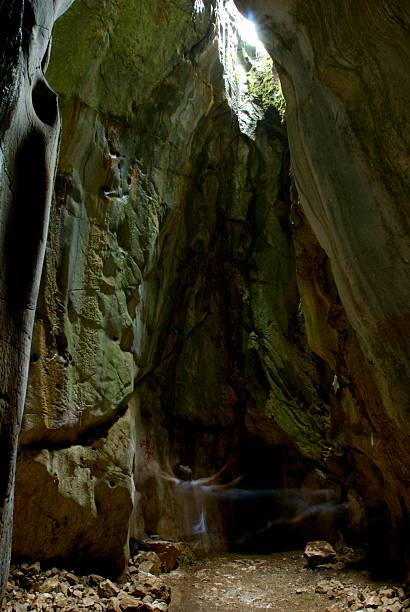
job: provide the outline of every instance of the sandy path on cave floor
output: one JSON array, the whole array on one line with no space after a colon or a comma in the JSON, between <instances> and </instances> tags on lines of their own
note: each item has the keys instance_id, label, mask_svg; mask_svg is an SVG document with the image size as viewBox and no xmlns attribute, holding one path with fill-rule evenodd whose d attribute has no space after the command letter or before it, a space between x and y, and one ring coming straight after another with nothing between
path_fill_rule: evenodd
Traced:
<instances>
[{"instance_id":1,"label":"sandy path on cave floor","mask_svg":"<svg viewBox=\"0 0 410 612\"><path fill-rule=\"evenodd\" d=\"M194 565L180 568L170 573L166 579L172 590L172 598L169 612L206 612L227 611L246 612L272 609L276 612L322 612L339 601L314 591L315 586L320 580L335 579L349 586L361 588L368 587L377 588L386 583L372 582L366 572L347 570L315 570L307 569L301 552L287 552L268 555L243 555L233 554L215 555L199 561Z\"/></svg>"}]
</instances>

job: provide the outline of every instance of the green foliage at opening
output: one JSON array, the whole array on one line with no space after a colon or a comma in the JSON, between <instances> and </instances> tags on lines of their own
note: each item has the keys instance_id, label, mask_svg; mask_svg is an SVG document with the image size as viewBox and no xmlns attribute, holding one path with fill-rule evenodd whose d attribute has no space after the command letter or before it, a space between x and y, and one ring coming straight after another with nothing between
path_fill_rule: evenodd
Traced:
<instances>
[{"instance_id":1,"label":"green foliage at opening","mask_svg":"<svg viewBox=\"0 0 410 612\"><path fill-rule=\"evenodd\" d=\"M283 120L285 113L285 103L279 79L275 74L271 58L265 58L262 63L253 65L247 75L247 85L249 93L255 103L266 111L270 108L275 108L279 113Z\"/></svg>"}]
</instances>

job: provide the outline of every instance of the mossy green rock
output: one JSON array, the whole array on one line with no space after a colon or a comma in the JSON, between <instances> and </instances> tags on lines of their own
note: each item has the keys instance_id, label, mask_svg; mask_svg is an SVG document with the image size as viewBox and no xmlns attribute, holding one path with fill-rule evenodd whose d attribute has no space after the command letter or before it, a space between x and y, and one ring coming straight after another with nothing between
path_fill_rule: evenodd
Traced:
<instances>
[{"instance_id":1,"label":"mossy green rock","mask_svg":"<svg viewBox=\"0 0 410 612\"><path fill-rule=\"evenodd\" d=\"M334 362L325 362L331 346L319 351L320 340L309 348L313 316L304 324L300 295L308 290L299 282L291 215L288 146L282 116L274 104L250 119L255 129L247 136L227 103L212 7L193 15L191 1L113 2L99 0L91 10L85 2L76 2L57 30L49 77L62 99L64 127L54 206L36 328L18 474L16 524L30 521L27 543L21 528L16 530L15 551L21 554L44 549L49 558L69 558L73 550L60 536L65 529L74 543L84 539L83 560L98 565L102 549L110 566L121 565L129 531L138 538L146 531L173 538L179 533L174 491L160 470L176 464L192 465L195 477L205 476L233 458L227 478L249 471L249 478L262 478L264 487L308 486L330 486L324 477L317 478L317 466L340 481L344 468L337 465L340 439L335 433L337 420L332 383ZM118 456L105 451L106 432L115 432L122 422L135 419L135 429L123 430L116 440ZM56 539L38 498L43 495L60 532ZM118 493L118 511L111 512L107 500L110 493ZM29 516L23 506L28 491L31 496ZM357 410L353 393L345 409ZM84 526L77 519L80 508L87 518ZM109 484L114 473L120 482L111 490ZM103 445L97 462L92 447ZM76 46L71 44L72 32L78 33ZM224 522L213 508L215 523ZM113 545L114 530L119 529L118 541ZM33 489L31 479L42 485Z\"/></svg>"},{"instance_id":2,"label":"mossy green rock","mask_svg":"<svg viewBox=\"0 0 410 612\"><path fill-rule=\"evenodd\" d=\"M125 568L128 555L128 526L134 503L133 465L132 459L135 442L135 416L131 412L120 419L97 440L87 444L76 444L60 450L24 450L20 453L17 470L17 491L14 526L14 554L23 558L33 558L47 562L68 563L79 568L89 567L91 559L95 569L107 574L119 575Z\"/></svg>"},{"instance_id":3,"label":"mossy green rock","mask_svg":"<svg viewBox=\"0 0 410 612\"><path fill-rule=\"evenodd\" d=\"M410 85L407 75L410 46L408 34L410 15L408 8L397 0L330 3L325 0L285 0L279 3L270 3L263 0L234 0L243 12L252 11L264 42L278 68L286 100L286 114L293 171L301 202L295 202L295 210L301 207L320 247L305 251L302 234L298 260L303 275L300 283L303 306L307 308L306 324L312 347L336 370L333 382L335 396L329 439L339 447L340 465L349 463L364 497L371 532L367 538L374 543L376 560L383 565L389 556L409 568L410 462L410 361L409 356L410 288L409 281L410 243L408 238L409 184L408 152L410 143L408 112Z\"/></svg>"}]
</instances>

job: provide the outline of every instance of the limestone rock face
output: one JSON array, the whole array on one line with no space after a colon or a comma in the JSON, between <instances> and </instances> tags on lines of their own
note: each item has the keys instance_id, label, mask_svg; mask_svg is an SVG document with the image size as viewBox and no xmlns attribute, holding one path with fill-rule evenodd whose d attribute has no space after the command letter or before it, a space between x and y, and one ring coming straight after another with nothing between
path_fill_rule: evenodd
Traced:
<instances>
[{"instance_id":1,"label":"limestone rock face","mask_svg":"<svg viewBox=\"0 0 410 612\"><path fill-rule=\"evenodd\" d=\"M324 252L320 258L325 277L333 276L346 316L346 321L329 316L328 290L315 291L319 274L303 281L302 292L309 305L308 330L313 349L336 371L339 419L334 415L333 438L345 460L347 456L358 474L368 510L369 523L376 530L389 531L390 552L397 556L410 555L402 550L408 540L409 499L409 286L408 191L409 179L408 150L410 134L406 118L409 95L409 81L405 78L410 50L408 31L410 16L408 8L393 0L376 4L347 2L337 9L326 2L301 2L294 0L278 2L237 0L236 5L244 11L253 10L261 36L278 67L287 105L287 121L292 162L301 205L309 223ZM335 354L335 332L346 337L342 362ZM326 317L334 331L329 331L318 319Z\"/></svg>"},{"instance_id":2,"label":"limestone rock face","mask_svg":"<svg viewBox=\"0 0 410 612\"><path fill-rule=\"evenodd\" d=\"M188 158L190 131L214 103L208 72L218 58L217 51L201 70L197 66L195 44L199 44L199 55L213 29L209 13L194 23L191 9L183 1L163 12L161 3L151 3L142 9L140 2L100 5L95 13L80 3L74 6L56 37L62 42L48 76L63 97L64 130L61 147L62 158L58 178L46 264L31 357L31 379L21 440L22 447L17 492L16 524L23 525L28 518L33 528L15 531L14 550L21 557L31 556L34 550L45 559L75 558L121 570L128 541L129 522L134 501L129 477L135 463L135 449L139 449L132 435L115 438L123 461L118 466L116 457L103 449L105 478L95 474L98 462L90 448L91 441L100 442L101 432L111 432L118 417L131 418L130 406L135 378L151 357L141 354L142 312L146 307L141 280L155 269L159 227L170 210L177 212L187 182L179 155ZM31 471L24 468L32 462L36 477L51 493L47 497L39 486L33 488ZM72 32L77 30L79 45L66 47ZM24 510L28 490L34 503L28 516ZM41 498L45 497L50 519L44 519ZM110 471L119 472L121 483L111 478ZM40 537L36 523L44 526ZM67 475L76 473L66 486ZM181 86L187 90L180 100ZM158 40L164 44L159 55Z\"/></svg>"},{"instance_id":3,"label":"limestone rock face","mask_svg":"<svg viewBox=\"0 0 410 612\"><path fill-rule=\"evenodd\" d=\"M56 95L49 87L44 77L50 52L51 36L54 21L71 4L70 0L47 2L36 0L9 2L1 0L0 5L0 247L1 254L0 287L0 490L0 603L2 598L9 565L17 440L21 425L26 390L31 338L43 260L60 131L60 120Z\"/></svg>"},{"instance_id":4,"label":"limestone rock face","mask_svg":"<svg viewBox=\"0 0 410 612\"><path fill-rule=\"evenodd\" d=\"M57 37L62 44L48 75L62 95L65 125L56 201L44 287L33 346L31 375L33 382L29 392L22 443L75 440L78 435L113 418L118 411L125 408L139 370L141 330L134 327L141 310L142 279L155 265L159 225L176 206L185 182L180 152L186 156L190 130L212 104L212 89L200 85L197 101L194 96L201 75L199 69L185 55L207 33L209 18L194 28L192 12L182 3L180 9L162 11L154 3L141 10L138 2L100 7L107 26L101 29L100 15L80 6L74 6ZM68 32L79 24L83 30L76 48L66 49ZM151 51L157 40L163 45L163 55ZM178 149L173 166L169 167L174 147ZM188 89L179 101L181 82ZM169 37L163 35L164 23ZM185 42L181 49L176 40ZM70 61L62 60L68 52ZM141 48L141 37L147 46Z\"/></svg>"},{"instance_id":5,"label":"limestone rock face","mask_svg":"<svg viewBox=\"0 0 410 612\"><path fill-rule=\"evenodd\" d=\"M332 77L333 64L317 59L312 50L325 59L328 39L316 42L314 17L284 1L274 16L271 2L248 2L259 18L270 51L278 65L286 95L292 159L299 198L290 179L287 132L277 105L261 85L266 80L252 72L254 50L229 47L237 62L226 79L226 23L221 23L222 3L204 3L203 10L187 0L108 3L98 0L92 10L84 3L76 2L57 27L48 78L62 99L63 133L46 259L32 347L29 386L21 440L14 549L20 557L37 553L50 561L79 555L79 561L120 571L127 553L128 535L158 534L165 538L190 537L213 526L205 545L215 546L229 538L229 505L189 494L171 470L181 464L196 480L213 473L231 459L221 479L226 483L244 473L243 488L287 489L295 523L307 509L293 489L300 486L322 499L320 489L331 490L336 510L348 500L351 528L387 534L392 529L400 536L407 504L401 483L407 480L404 409L404 332L395 351L388 329L407 289L404 279L406 242L403 246L397 293L387 273L397 246L386 235L397 228L382 221L381 194L381 158L376 157L376 142L361 134L361 89L363 81L343 67ZM256 533L275 521L280 532L286 522L272 493L272 507L265 504L252 527ZM321 514L306 539L323 539ZM389 194L399 194L401 187L392 170ZM239 96L239 122L232 109L232 96ZM399 555L398 538L390 542L391 552Z\"/></svg>"},{"instance_id":6,"label":"limestone rock face","mask_svg":"<svg viewBox=\"0 0 410 612\"><path fill-rule=\"evenodd\" d=\"M127 544L129 518L134 502L134 488L132 466L130 462L135 444L135 418L130 410L97 439L81 445L74 445L58 450L23 450L18 458L16 487L19 492L16 499L14 530L14 552L17 556L58 561L70 559L77 567L86 566L91 557L94 561L94 568L119 576L124 569L128 555Z\"/></svg>"},{"instance_id":7,"label":"limestone rock face","mask_svg":"<svg viewBox=\"0 0 410 612\"><path fill-rule=\"evenodd\" d=\"M17 493L15 553L24 557L36 551L45 559L72 557L76 543L83 542L79 556L95 564L104 548L108 565L121 564L119 551L127 546L128 526L135 537L158 531L166 538L189 534L196 516L181 517L183 506L160 474L160 467L179 462L191 464L199 476L217 470L231 456L237 456L236 471L249 469L252 478L266 468L267 486L283 486L285 447L288 486L314 478L314 464L302 464L302 455L319 463L326 452L331 374L324 371L319 375L307 345L297 283L294 249L289 220L288 148L281 116L273 106L259 109L253 135L244 135L227 103L212 7L193 13L191 3L180 1L164 8L161 2L101 4L95 13L82 3L75 3L55 34L55 48L48 76L61 97L64 127L55 199L31 358L30 381L22 434ZM128 418L134 402L137 414L135 439L124 435L118 441L121 465L106 450L101 435L114 431L118 417ZM124 474L111 490L104 485L101 495L125 500L120 518L100 499L100 477L111 482L110 472L118 469ZM92 445L103 445L105 475L97 474ZM67 47L72 31L78 32L78 45ZM127 478L134 469L136 497ZM28 490L32 499L29 513L24 510ZM117 529L118 541L113 545L111 534ZM211 506L208 512L216 517L219 510ZM42 482L49 495L32 482ZM279 462L272 472L268 461ZM51 519L43 518L44 504ZM69 534L67 543L59 536Z\"/></svg>"}]
</instances>

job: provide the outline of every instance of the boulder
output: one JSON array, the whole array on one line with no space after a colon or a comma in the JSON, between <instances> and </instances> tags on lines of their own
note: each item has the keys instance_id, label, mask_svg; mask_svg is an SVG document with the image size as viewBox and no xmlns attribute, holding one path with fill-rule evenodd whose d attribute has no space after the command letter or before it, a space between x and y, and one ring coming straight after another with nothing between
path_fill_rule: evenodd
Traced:
<instances>
[{"instance_id":1,"label":"boulder","mask_svg":"<svg viewBox=\"0 0 410 612\"><path fill-rule=\"evenodd\" d=\"M336 553L334 549L331 544L325 541L316 541L310 542L306 545L304 553L304 557L306 558L308 566L314 568L320 565L325 564L332 563L336 561Z\"/></svg>"},{"instance_id":2,"label":"boulder","mask_svg":"<svg viewBox=\"0 0 410 612\"><path fill-rule=\"evenodd\" d=\"M131 596L127 596L119 600L119 606L121 611L126 612L132 612L138 610L145 610L145 604L141 600Z\"/></svg>"},{"instance_id":3,"label":"boulder","mask_svg":"<svg viewBox=\"0 0 410 612\"><path fill-rule=\"evenodd\" d=\"M162 560L156 552L151 550L142 552L137 555L133 557L132 561L135 567L137 567L141 571L153 574L157 576L161 573L162 567Z\"/></svg>"},{"instance_id":4,"label":"boulder","mask_svg":"<svg viewBox=\"0 0 410 612\"><path fill-rule=\"evenodd\" d=\"M192 554L184 543L178 543L154 539L146 539L142 543L143 547L150 551L154 551L159 557L161 564L161 570L164 572L169 572L177 567L181 559L189 557L192 558Z\"/></svg>"},{"instance_id":5,"label":"boulder","mask_svg":"<svg viewBox=\"0 0 410 612\"><path fill-rule=\"evenodd\" d=\"M128 526L134 502L134 489L132 467L135 430L133 410L129 410L106 431L104 436L86 445L74 444L61 449L23 449L18 459L13 545L15 554L21 557L34 557L42 560L69 559L72 565L85 565L92 570L120 575L126 567L127 559Z\"/></svg>"}]
</instances>

